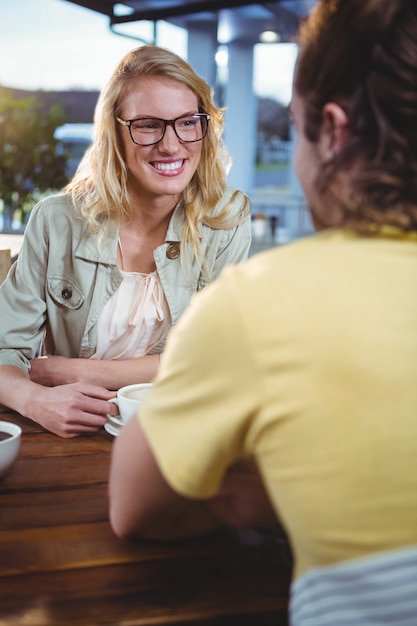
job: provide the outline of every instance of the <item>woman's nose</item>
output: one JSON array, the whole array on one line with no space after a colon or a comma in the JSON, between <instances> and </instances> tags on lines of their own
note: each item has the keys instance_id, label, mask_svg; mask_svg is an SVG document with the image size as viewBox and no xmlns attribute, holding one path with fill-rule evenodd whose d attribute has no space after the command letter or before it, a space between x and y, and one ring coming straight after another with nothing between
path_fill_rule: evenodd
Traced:
<instances>
[{"instance_id":1,"label":"woman's nose","mask_svg":"<svg viewBox=\"0 0 417 626\"><path fill-rule=\"evenodd\" d=\"M163 138L160 140L159 145L160 149L171 151L169 152L175 151L179 148L180 144L180 140L178 138L172 125L167 124Z\"/></svg>"}]
</instances>

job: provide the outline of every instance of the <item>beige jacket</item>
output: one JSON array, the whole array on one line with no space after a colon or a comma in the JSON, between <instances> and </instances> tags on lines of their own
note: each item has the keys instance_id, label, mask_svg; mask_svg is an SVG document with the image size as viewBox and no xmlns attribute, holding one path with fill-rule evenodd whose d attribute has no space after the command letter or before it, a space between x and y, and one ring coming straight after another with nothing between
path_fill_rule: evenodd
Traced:
<instances>
[{"instance_id":1,"label":"beige jacket","mask_svg":"<svg viewBox=\"0 0 417 626\"><path fill-rule=\"evenodd\" d=\"M89 358L95 351L98 320L105 304L121 283L122 277L116 264L118 233L118 224L112 223L106 236L99 242L99 236L91 234L85 221L75 215L70 196L63 194L44 199L32 210L19 256L0 290L0 365L15 365L29 372L30 362L42 349L47 353L71 357ZM203 278L201 262L192 261L183 272L180 257L173 258L180 247L174 247L174 255L171 246L180 242L184 219L182 210L178 206L172 215L164 243L154 250L154 256L157 268L170 310L173 326L177 321L195 292L203 288L208 281ZM247 257L251 241L250 217L240 225L231 229L217 230L202 226L202 243L205 263L210 280L216 279L227 264L243 262ZM223 199L212 211L216 215L229 200L234 190L228 187ZM233 213L238 212L244 201L244 195L239 192L233 206ZM164 342L160 343L153 352L162 352Z\"/></svg>"}]
</instances>

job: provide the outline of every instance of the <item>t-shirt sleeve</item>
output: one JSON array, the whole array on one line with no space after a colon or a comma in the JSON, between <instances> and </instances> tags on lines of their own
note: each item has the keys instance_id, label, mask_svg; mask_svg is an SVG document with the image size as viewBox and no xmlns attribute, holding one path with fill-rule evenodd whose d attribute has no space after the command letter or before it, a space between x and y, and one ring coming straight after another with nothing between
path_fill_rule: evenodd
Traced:
<instances>
[{"instance_id":1,"label":"t-shirt sleeve","mask_svg":"<svg viewBox=\"0 0 417 626\"><path fill-rule=\"evenodd\" d=\"M230 465L250 454L249 433L259 398L257 377L254 372L251 356L246 344L241 316L243 312L238 302L240 268L234 267L226 270L220 279L195 296L177 325L170 333L155 385L141 408L139 418L162 473L173 489L187 497L206 498L213 496L219 489L225 472Z\"/></svg>"}]
</instances>

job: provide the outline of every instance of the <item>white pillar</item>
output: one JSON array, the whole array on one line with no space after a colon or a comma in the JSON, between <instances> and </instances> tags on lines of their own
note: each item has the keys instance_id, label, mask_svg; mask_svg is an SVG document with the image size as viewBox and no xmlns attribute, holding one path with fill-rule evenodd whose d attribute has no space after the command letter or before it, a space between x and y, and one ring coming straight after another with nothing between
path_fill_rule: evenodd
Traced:
<instances>
[{"instance_id":1,"label":"white pillar","mask_svg":"<svg viewBox=\"0 0 417 626\"><path fill-rule=\"evenodd\" d=\"M228 81L226 86L225 103L226 108L225 121L225 142L233 161L232 167L228 177L228 183L232 186L238 188L247 193L251 194L254 184L254 174L256 143L256 100L253 90L253 45L249 43L234 42L228 44L229 60Z\"/></svg>"},{"instance_id":2,"label":"white pillar","mask_svg":"<svg viewBox=\"0 0 417 626\"><path fill-rule=\"evenodd\" d=\"M188 61L195 71L214 89L216 78L216 64L215 57L217 50L217 24L204 22L203 24L193 21L187 24L188 40Z\"/></svg>"},{"instance_id":3,"label":"white pillar","mask_svg":"<svg viewBox=\"0 0 417 626\"><path fill-rule=\"evenodd\" d=\"M232 166L227 183L250 194L253 188L256 147L256 98L253 91L253 45L249 43L235 42L228 45L229 62L228 79L223 96L226 109L224 140L232 159ZM217 50L217 29L213 26L207 29L207 23L203 29L195 22L191 22L187 25L188 33L188 61L193 67L214 89L216 85L216 64L215 57Z\"/></svg>"}]
</instances>

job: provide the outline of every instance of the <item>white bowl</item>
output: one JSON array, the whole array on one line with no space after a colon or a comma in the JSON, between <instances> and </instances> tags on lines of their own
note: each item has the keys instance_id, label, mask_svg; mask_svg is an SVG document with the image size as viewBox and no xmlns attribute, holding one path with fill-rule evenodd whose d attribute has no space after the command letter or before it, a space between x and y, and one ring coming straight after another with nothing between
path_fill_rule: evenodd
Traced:
<instances>
[{"instance_id":1,"label":"white bowl","mask_svg":"<svg viewBox=\"0 0 417 626\"><path fill-rule=\"evenodd\" d=\"M14 463L18 455L20 447L22 430L19 426L13 423L4 421L0 421L0 477L4 476ZM4 434L10 435L7 438L1 439Z\"/></svg>"}]
</instances>

